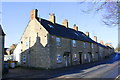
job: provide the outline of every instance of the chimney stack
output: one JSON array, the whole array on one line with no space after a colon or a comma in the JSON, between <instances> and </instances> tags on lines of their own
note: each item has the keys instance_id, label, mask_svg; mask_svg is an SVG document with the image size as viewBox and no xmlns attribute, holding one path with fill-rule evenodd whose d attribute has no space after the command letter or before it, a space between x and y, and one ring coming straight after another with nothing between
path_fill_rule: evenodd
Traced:
<instances>
[{"instance_id":1,"label":"chimney stack","mask_svg":"<svg viewBox=\"0 0 120 80\"><path fill-rule=\"evenodd\" d=\"M74 24L73 29L77 31L78 31L78 26L77 28L76 24Z\"/></svg>"},{"instance_id":2,"label":"chimney stack","mask_svg":"<svg viewBox=\"0 0 120 80\"><path fill-rule=\"evenodd\" d=\"M94 36L94 41L97 42L97 36Z\"/></svg>"},{"instance_id":3,"label":"chimney stack","mask_svg":"<svg viewBox=\"0 0 120 80\"><path fill-rule=\"evenodd\" d=\"M104 45L104 43L101 39L100 43L103 45Z\"/></svg>"},{"instance_id":4,"label":"chimney stack","mask_svg":"<svg viewBox=\"0 0 120 80\"><path fill-rule=\"evenodd\" d=\"M65 20L64 19L62 23L67 29L68 27L68 20L66 19Z\"/></svg>"},{"instance_id":5,"label":"chimney stack","mask_svg":"<svg viewBox=\"0 0 120 80\"><path fill-rule=\"evenodd\" d=\"M90 37L89 36L89 32L86 32L86 36Z\"/></svg>"},{"instance_id":6,"label":"chimney stack","mask_svg":"<svg viewBox=\"0 0 120 80\"><path fill-rule=\"evenodd\" d=\"M113 47L112 46L112 44L108 43L106 43L105 46Z\"/></svg>"},{"instance_id":7,"label":"chimney stack","mask_svg":"<svg viewBox=\"0 0 120 80\"><path fill-rule=\"evenodd\" d=\"M50 21L53 23L55 23L55 14L53 12L52 14L48 14L50 15L49 20Z\"/></svg>"},{"instance_id":8,"label":"chimney stack","mask_svg":"<svg viewBox=\"0 0 120 80\"><path fill-rule=\"evenodd\" d=\"M38 19L37 18L38 11L39 10L35 9L31 11L30 14L30 20Z\"/></svg>"}]
</instances>

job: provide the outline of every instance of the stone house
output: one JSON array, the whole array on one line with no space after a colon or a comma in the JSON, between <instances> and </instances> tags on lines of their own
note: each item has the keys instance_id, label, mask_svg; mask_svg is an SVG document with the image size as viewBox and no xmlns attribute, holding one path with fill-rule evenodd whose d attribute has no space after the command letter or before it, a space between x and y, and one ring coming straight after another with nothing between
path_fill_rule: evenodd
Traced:
<instances>
[{"instance_id":1,"label":"stone house","mask_svg":"<svg viewBox=\"0 0 120 80\"><path fill-rule=\"evenodd\" d=\"M50 14L50 16L49 20L46 20L37 16L37 12L39 12L35 9L36 10L32 10L30 14L30 20L15 50L13 51L19 51L15 53L16 56L16 54L20 56L19 58L20 58L19 60L22 66L33 67L39 67L48 69L49 68L56 68L65 67L73 65L88 63L93 61L97 61L99 58L99 50L97 41L92 40L89 36L89 33L84 34L83 32L79 31L78 32L78 27L74 23L72 30L68 25L68 20L64 19L61 26L61 24L57 24L56 21L55 14ZM103 52L102 54L104 54Z\"/></svg>"},{"instance_id":2,"label":"stone house","mask_svg":"<svg viewBox=\"0 0 120 80\"><path fill-rule=\"evenodd\" d=\"M3 69L4 65L4 43L5 33L4 33L2 28L0 24L0 66L1 64L0 69L0 75L3 75L2 74L2 72L4 68ZM3 77L1 76L0 76L0 78Z\"/></svg>"}]
</instances>

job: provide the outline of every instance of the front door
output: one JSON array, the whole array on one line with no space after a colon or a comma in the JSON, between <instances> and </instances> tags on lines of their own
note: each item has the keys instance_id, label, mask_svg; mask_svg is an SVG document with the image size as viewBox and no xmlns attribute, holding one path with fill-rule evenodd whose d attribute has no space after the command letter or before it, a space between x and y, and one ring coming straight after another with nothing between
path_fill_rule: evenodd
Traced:
<instances>
[{"instance_id":1,"label":"front door","mask_svg":"<svg viewBox=\"0 0 120 80\"><path fill-rule=\"evenodd\" d=\"M70 66L70 53L66 52L68 53L64 53L63 58L64 56L65 61L65 65L66 67Z\"/></svg>"},{"instance_id":2,"label":"front door","mask_svg":"<svg viewBox=\"0 0 120 80\"><path fill-rule=\"evenodd\" d=\"M68 56L65 56L65 66L68 67L69 65L69 61L68 58L69 60Z\"/></svg>"},{"instance_id":3,"label":"front door","mask_svg":"<svg viewBox=\"0 0 120 80\"><path fill-rule=\"evenodd\" d=\"M79 61L81 65L82 63L82 52L80 52L79 55Z\"/></svg>"},{"instance_id":4,"label":"front door","mask_svg":"<svg viewBox=\"0 0 120 80\"><path fill-rule=\"evenodd\" d=\"M90 52L88 52L88 62L90 63L92 60L92 53Z\"/></svg>"}]
</instances>

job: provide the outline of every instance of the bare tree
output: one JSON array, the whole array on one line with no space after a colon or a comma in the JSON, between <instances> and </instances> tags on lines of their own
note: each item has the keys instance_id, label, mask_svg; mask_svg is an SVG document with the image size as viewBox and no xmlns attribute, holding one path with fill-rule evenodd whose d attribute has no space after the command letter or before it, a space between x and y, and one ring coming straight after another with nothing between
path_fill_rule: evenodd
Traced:
<instances>
[{"instance_id":1,"label":"bare tree","mask_svg":"<svg viewBox=\"0 0 120 80\"><path fill-rule=\"evenodd\" d=\"M119 0L102 0L102 3L101 0L90 0L92 1L91 4L89 2L89 7L88 5L87 10L81 10L86 13L93 11L98 12L96 13L103 12L105 13L103 14L102 15L103 19L102 20L103 23L108 26L118 26L120 23L119 21L120 17L119 16L120 12L119 7L120 9L120 4ZM83 5L86 1L88 0L84 0L84 1Z\"/></svg>"}]
</instances>

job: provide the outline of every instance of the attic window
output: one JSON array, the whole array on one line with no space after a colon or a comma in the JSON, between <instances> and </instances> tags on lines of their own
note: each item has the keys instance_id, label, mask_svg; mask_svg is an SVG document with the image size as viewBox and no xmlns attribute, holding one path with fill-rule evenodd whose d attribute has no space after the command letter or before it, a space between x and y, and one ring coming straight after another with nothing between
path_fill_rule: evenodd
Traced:
<instances>
[{"instance_id":1,"label":"attic window","mask_svg":"<svg viewBox=\"0 0 120 80\"><path fill-rule=\"evenodd\" d=\"M52 25L48 24L50 28L54 28Z\"/></svg>"},{"instance_id":2,"label":"attic window","mask_svg":"<svg viewBox=\"0 0 120 80\"><path fill-rule=\"evenodd\" d=\"M79 36L78 33L74 32L75 35Z\"/></svg>"},{"instance_id":3,"label":"attic window","mask_svg":"<svg viewBox=\"0 0 120 80\"><path fill-rule=\"evenodd\" d=\"M83 34L81 34L85 37L87 37Z\"/></svg>"}]
</instances>

